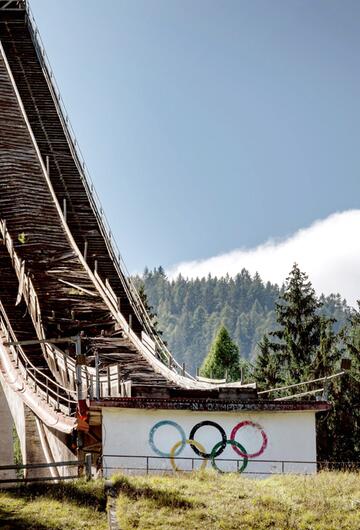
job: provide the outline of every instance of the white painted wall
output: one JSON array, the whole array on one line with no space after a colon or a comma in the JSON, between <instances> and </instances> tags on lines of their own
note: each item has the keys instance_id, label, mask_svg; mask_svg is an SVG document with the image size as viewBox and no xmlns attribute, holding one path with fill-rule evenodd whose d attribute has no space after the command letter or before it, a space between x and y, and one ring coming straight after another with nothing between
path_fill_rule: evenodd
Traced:
<instances>
[{"instance_id":1,"label":"white painted wall","mask_svg":"<svg viewBox=\"0 0 360 530\"><path fill-rule=\"evenodd\" d=\"M259 452L266 436L267 442L262 454L249 459L244 473L282 472L282 465L285 472L314 472L317 465L305 463L316 461L315 411L275 412L200 412L172 410L151 410L108 408L103 408L103 438L104 470L107 477L115 472L117 467L138 472L148 465L150 469L173 470L169 457L159 458L156 449L161 453L169 453L172 447L182 439L177 427L164 423L153 431L153 445L150 440L153 427L161 421L173 421L182 428L187 439L193 427L200 422L207 421L215 422L223 428L228 440L234 427L240 422L249 421L259 425L259 427L247 425L239 429L235 437L236 441L243 445L249 455ZM194 439L203 445L207 454L222 439L218 428L204 424L194 435ZM198 456L189 444L186 444L173 461L180 468L186 470L199 467L204 459ZM241 467L243 461L242 457L237 455L229 443L222 454L217 457L215 462L222 471L237 471L237 462L225 459L238 460ZM300 463L285 463L276 461L287 461L300 461ZM212 468L210 460L206 467ZM261 462L266 459L271 462Z\"/></svg>"}]
</instances>

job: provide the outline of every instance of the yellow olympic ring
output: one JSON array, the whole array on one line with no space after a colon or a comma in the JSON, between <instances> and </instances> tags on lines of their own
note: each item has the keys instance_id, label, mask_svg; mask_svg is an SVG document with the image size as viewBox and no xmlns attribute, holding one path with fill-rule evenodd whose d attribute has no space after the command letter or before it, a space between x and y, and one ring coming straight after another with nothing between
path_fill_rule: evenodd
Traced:
<instances>
[{"instance_id":1,"label":"yellow olympic ring","mask_svg":"<svg viewBox=\"0 0 360 530\"><path fill-rule=\"evenodd\" d=\"M183 470L181 470L176 466L175 459L175 453L179 446L183 444L183 441L181 440L174 445L170 451L170 460L173 470L177 472L181 472ZM200 452L205 453L205 448L198 442L194 440L186 439L185 443L196 447ZM207 459L204 459L201 464L200 469L205 469L206 466L208 461Z\"/></svg>"}]
</instances>

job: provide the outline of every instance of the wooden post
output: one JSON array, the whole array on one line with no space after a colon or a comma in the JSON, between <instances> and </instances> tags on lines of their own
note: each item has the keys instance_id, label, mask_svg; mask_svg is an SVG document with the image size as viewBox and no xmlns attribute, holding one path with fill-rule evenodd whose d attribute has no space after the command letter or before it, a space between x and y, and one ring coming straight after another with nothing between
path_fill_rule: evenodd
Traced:
<instances>
[{"instance_id":1,"label":"wooden post","mask_svg":"<svg viewBox=\"0 0 360 530\"><path fill-rule=\"evenodd\" d=\"M63 198L63 215L66 222L67 220L67 203L66 198Z\"/></svg>"},{"instance_id":2,"label":"wooden post","mask_svg":"<svg viewBox=\"0 0 360 530\"><path fill-rule=\"evenodd\" d=\"M90 384L89 375L86 365L85 366L85 374L87 390L88 394L90 391Z\"/></svg>"},{"instance_id":3,"label":"wooden post","mask_svg":"<svg viewBox=\"0 0 360 530\"><path fill-rule=\"evenodd\" d=\"M94 396L94 389L93 380L93 376L94 375L90 374L90 378L89 395L90 399L92 400Z\"/></svg>"},{"instance_id":4,"label":"wooden post","mask_svg":"<svg viewBox=\"0 0 360 530\"><path fill-rule=\"evenodd\" d=\"M117 375L118 389L118 393L120 397L121 395L121 388L120 371L120 367L118 363L117 365Z\"/></svg>"},{"instance_id":5,"label":"wooden post","mask_svg":"<svg viewBox=\"0 0 360 530\"><path fill-rule=\"evenodd\" d=\"M64 360L64 364L65 372L64 372L66 383L69 383L70 381L69 371L67 359L67 355L65 353L63 359Z\"/></svg>"},{"instance_id":6,"label":"wooden post","mask_svg":"<svg viewBox=\"0 0 360 530\"><path fill-rule=\"evenodd\" d=\"M95 360L96 378L96 390L95 394L96 396L96 400L99 400L100 398L100 383L99 364L99 357L98 350L95 350Z\"/></svg>"},{"instance_id":7,"label":"wooden post","mask_svg":"<svg viewBox=\"0 0 360 530\"><path fill-rule=\"evenodd\" d=\"M46 155L46 168L47 174L49 177L50 172L49 157L50 156Z\"/></svg>"},{"instance_id":8,"label":"wooden post","mask_svg":"<svg viewBox=\"0 0 360 530\"><path fill-rule=\"evenodd\" d=\"M183 361L182 366L182 376L185 376L185 364Z\"/></svg>"},{"instance_id":9,"label":"wooden post","mask_svg":"<svg viewBox=\"0 0 360 530\"><path fill-rule=\"evenodd\" d=\"M87 261L88 244L88 242L85 238L84 247L84 252L83 256L85 261Z\"/></svg>"},{"instance_id":10,"label":"wooden post","mask_svg":"<svg viewBox=\"0 0 360 530\"><path fill-rule=\"evenodd\" d=\"M107 389L108 397L112 396L111 395L111 387L110 372L110 368L111 367L107 366Z\"/></svg>"},{"instance_id":11,"label":"wooden post","mask_svg":"<svg viewBox=\"0 0 360 530\"><path fill-rule=\"evenodd\" d=\"M81 357L81 340L80 335L79 335L76 340L75 344L76 352L76 379L77 395L77 399L78 401L83 399L82 392L82 366L81 364L77 362Z\"/></svg>"},{"instance_id":12,"label":"wooden post","mask_svg":"<svg viewBox=\"0 0 360 530\"><path fill-rule=\"evenodd\" d=\"M91 453L86 453L85 458L85 471L86 479L87 481L91 480L92 476L92 457Z\"/></svg>"}]
</instances>

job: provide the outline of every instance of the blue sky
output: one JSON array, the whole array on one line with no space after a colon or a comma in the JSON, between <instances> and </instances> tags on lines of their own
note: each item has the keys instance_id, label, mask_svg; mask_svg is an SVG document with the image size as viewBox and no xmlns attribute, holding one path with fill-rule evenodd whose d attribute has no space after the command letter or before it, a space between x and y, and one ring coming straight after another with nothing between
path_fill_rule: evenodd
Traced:
<instances>
[{"instance_id":1,"label":"blue sky","mask_svg":"<svg viewBox=\"0 0 360 530\"><path fill-rule=\"evenodd\" d=\"M285 238L304 227L335 212L358 208L359 203L360 129L360 2L356 0L108 0L104 2L93 0L31 0L31 5L80 144L120 248L131 271L141 271L145 265L171 267L183 261L199 260L241 248L253 248L272 238Z\"/></svg>"}]
</instances>

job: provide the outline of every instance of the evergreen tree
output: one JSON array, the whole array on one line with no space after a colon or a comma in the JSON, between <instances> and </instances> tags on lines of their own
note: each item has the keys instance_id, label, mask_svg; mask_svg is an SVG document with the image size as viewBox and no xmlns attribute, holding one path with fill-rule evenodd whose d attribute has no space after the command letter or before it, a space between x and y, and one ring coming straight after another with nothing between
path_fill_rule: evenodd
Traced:
<instances>
[{"instance_id":1,"label":"evergreen tree","mask_svg":"<svg viewBox=\"0 0 360 530\"><path fill-rule=\"evenodd\" d=\"M271 343L272 350L277 353L280 364L281 363L285 381L292 383L299 382L309 375L310 366L316 355L320 337L320 318L318 310L321 306L316 297L315 292L306 274L300 270L297 264L295 263L285 283L284 291L275 307L277 323L281 326L276 330L269 333L276 340Z\"/></svg>"},{"instance_id":2,"label":"evergreen tree","mask_svg":"<svg viewBox=\"0 0 360 530\"><path fill-rule=\"evenodd\" d=\"M277 387L282 382L281 365L278 354L273 349L269 338L265 335L259 345L259 352L256 358L252 375L256 382L258 382L258 389L261 390L269 389Z\"/></svg>"},{"instance_id":3,"label":"evergreen tree","mask_svg":"<svg viewBox=\"0 0 360 530\"><path fill-rule=\"evenodd\" d=\"M283 383L291 384L303 381L327 377L340 371L340 361L346 347L353 363L350 371L339 377L304 387L304 391L314 389L320 385L324 385L323 399L327 399L331 405L331 410L317 416L317 449L319 461L328 460L335 462L356 461L360 458L360 381L357 377L360 367L360 313L354 313L347 329L343 331L342 338L334 332L335 319L318 313L322 308L322 303L318 301L307 277L295 264L285 285L284 291L276 308L277 323L281 326L270 334L272 342L267 335L259 345L260 352L256 360L253 374L260 388L275 388ZM293 394L294 390L288 390L289 394ZM306 399L314 399L309 395Z\"/></svg>"},{"instance_id":4,"label":"evergreen tree","mask_svg":"<svg viewBox=\"0 0 360 530\"><path fill-rule=\"evenodd\" d=\"M195 375L196 366L200 366L210 347L216 331L222 323L226 326L244 358L254 360L259 352L259 342L265 333L275 329L275 304L282 290L276 285L269 283L263 284L259 275L251 276L245 268L233 278L228 277L220 278L208 276L201 279L185 279L180 275L175 279L169 280L161 266L152 270L146 269L142 277L137 276L133 278L137 288L143 282L151 312L159 323L158 327L162 330L171 351L180 363L185 362L188 370ZM339 321L333 325L336 332L345 322L349 309L339 295L331 295L321 299L324 305L318 310L330 318L334 317ZM206 315L205 321L201 316L204 308Z\"/></svg>"},{"instance_id":5,"label":"evergreen tree","mask_svg":"<svg viewBox=\"0 0 360 530\"><path fill-rule=\"evenodd\" d=\"M240 375L239 354L239 350L236 344L232 340L226 328L222 325L218 332L207 356L204 361L200 371L200 374L205 377L220 379L226 377L228 381L235 381L239 379Z\"/></svg>"},{"instance_id":6,"label":"evergreen tree","mask_svg":"<svg viewBox=\"0 0 360 530\"><path fill-rule=\"evenodd\" d=\"M154 330L155 330L158 335L163 335L163 333L160 328L159 330L159 325L157 315L155 311L154 313L153 307L149 303L145 288L144 282L140 281L138 284L137 291L144 308L146 311L149 317ZM166 344L165 340L164 343Z\"/></svg>"},{"instance_id":7,"label":"evergreen tree","mask_svg":"<svg viewBox=\"0 0 360 530\"><path fill-rule=\"evenodd\" d=\"M339 336L334 331L334 324L336 323L335 319L324 316L320 316L320 327L319 346L314 360L311 367L311 377L315 379L325 377L334 373L335 368L338 368L340 359L343 352L343 349L339 343Z\"/></svg>"},{"instance_id":8,"label":"evergreen tree","mask_svg":"<svg viewBox=\"0 0 360 530\"><path fill-rule=\"evenodd\" d=\"M329 393L329 399L332 405L331 411L325 418L323 423L325 428L321 429L326 432L327 438L327 443L324 448L320 446L320 457L329 459L339 462L359 462L360 458L360 310L360 306L358 301L358 311L354 311L351 315L347 326L342 330L341 335L345 350L345 354L351 363L350 369L345 371L345 374L333 381L330 386ZM337 372L340 368L339 363L337 365Z\"/></svg>"}]
</instances>

